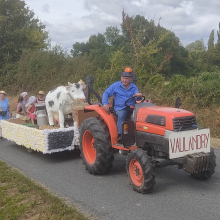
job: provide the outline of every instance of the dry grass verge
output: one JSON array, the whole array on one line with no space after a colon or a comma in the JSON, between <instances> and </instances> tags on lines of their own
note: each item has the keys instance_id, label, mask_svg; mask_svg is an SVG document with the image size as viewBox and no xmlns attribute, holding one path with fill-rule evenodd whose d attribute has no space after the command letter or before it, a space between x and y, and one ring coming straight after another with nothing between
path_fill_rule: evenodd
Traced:
<instances>
[{"instance_id":1,"label":"dry grass verge","mask_svg":"<svg viewBox=\"0 0 220 220\"><path fill-rule=\"evenodd\" d=\"M212 147L220 149L220 139L216 138L211 138L211 145Z\"/></svg>"}]
</instances>

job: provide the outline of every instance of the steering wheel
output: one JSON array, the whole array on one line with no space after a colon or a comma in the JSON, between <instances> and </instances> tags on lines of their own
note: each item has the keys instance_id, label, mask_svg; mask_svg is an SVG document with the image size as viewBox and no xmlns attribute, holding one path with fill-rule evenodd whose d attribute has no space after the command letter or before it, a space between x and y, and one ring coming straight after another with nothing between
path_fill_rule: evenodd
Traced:
<instances>
[{"instance_id":1,"label":"steering wheel","mask_svg":"<svg viewBox=\"0 0 220 220\"><path fill-rule=\"evenodd\" d=\"M133 99L136 104L136 98L135 100L136 96L133 96L129 98L125 101L125 106L130 107L130 105L127 105L127 102L132 99ZM140 102L141 103L145 101L145 96L142 96L142 98Z\"/></svg>"}]
</instances>

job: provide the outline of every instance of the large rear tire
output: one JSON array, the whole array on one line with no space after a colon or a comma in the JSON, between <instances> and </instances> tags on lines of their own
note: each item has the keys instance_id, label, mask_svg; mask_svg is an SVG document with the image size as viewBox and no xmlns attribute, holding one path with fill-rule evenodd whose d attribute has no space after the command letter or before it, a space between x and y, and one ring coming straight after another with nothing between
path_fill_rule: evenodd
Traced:
<instances>
[{"instance_id":1,"label":"large rear tire","mask_svg":"<svg viewBox=\"0 0 220 220\"><path fill-rule=\"evenodd\" d=\"M126 168L130 183L135 191L145 194L151 192L155 183L155 176L153 172L153 167L151 162L151 158L141 149L135 149L137 150L132 150L128 155L126 162Z\"/></svg>"},{"instance_id":2,"label":"large rear tire","mask_svg":"<svg viewBox=\"0 0 220 220\"><path fill-rule=\"evenodd\" d=\"M200 180L204 180L208 179L214 174L216 165L216 157L214 151L214 150L211 146L210 155L208 169L204 171L198 173L192 174L190 175L193 177Z\"/></svg>"},{"instance_id":3,"label":"large rear tire","mask_svg":"<svg viewBox=\"0 0 220 220\"><path fill-rule=\"evenodd\" d=\"M97 174L101 175L106 173L112 167L112 163L114 159L113 152L114 154L114 150L111 145L111 140L109 131L107 126L104 122L104 121L98 118L90 117L92 118L89 118L85 119L81 125L80 134L80 144L81 156L88 172L95 175Z\"/></svg>"}]
</instances>

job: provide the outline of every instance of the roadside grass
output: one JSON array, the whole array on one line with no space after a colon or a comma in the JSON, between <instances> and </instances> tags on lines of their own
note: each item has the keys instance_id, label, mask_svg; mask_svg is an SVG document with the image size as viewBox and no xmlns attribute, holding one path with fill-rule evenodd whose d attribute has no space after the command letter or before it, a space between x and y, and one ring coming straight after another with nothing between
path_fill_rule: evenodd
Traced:
<instances>
[{"instance_id":1,"label":"roadside grass","mask_svg":"<svg viewBox=\"0 0 220 220\"><path fill-rule=\"evenodd\" d=\"M211 138L211 145L212 147L220 149L220 139L216 138Z\"/></svg>"},{"instance_id":2,"label":"roadside grass","mask_svg":"<svg viewBox=\"0 0 220 220\"><path fill-rule=\"evenodd\" d=\"M75 207L69 205L63 200L50 193L49 191L32 180L24 176L23 174L9 166L4 162L0 161L0 220L42 220L46 219L59 220L84 220L88 219L84 215L77 211Z\"/></svg>"}]
</instances>

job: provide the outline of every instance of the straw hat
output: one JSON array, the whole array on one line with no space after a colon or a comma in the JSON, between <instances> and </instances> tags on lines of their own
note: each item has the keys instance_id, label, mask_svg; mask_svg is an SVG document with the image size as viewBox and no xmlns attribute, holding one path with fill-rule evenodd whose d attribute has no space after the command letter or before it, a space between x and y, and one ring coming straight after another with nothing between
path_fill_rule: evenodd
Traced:
<instances>
[{"instance_id":1,"label":"straw hat","mask_svg":"<svg viewBox=\"0 0 220 220\"><path fill-rule=\"evenodd\" d=\"M44 91L40 91L39 90L38 95L44 95Z\"/></svg>"},{"instance_id":2,"label":"straw hat","mask_svg":"<svg viewBox=\"0 0 220 220\"><path fill-rule=\"evenodd\" d=\"M2 94L6 95L5 91L1 90L0 93L1 94Z\"/></svg>"}]
</instances>

